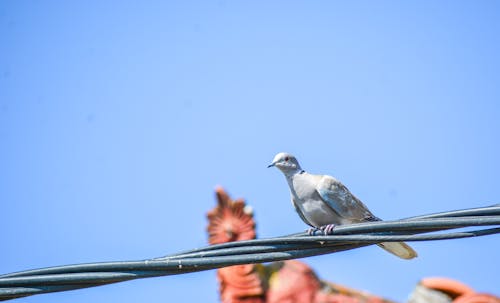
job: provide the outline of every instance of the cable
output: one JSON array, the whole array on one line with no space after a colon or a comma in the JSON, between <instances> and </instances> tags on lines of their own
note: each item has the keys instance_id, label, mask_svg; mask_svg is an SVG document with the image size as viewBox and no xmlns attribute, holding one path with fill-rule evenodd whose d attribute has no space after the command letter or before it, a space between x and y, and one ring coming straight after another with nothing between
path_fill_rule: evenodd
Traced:
<instances>
[{"instance_id":1,"label":"cable","mask_svg":"<svg viewBox=\"0 0 500 303\"><path fill-rule=\"evenodd\" d=\"M331 235L322 235L320 231L315 232L319 235L309 236L305 232L281 237L224 243L148 260L92 263L60 266L30 270L0 275L0 300L6 300L38 294L78 289L143 278L180 274L201 271L234 265L279 261L333 253L357 248L382 242L417 241L431 241L466 238L496 234L500 233L500 204L486 207L445 212L432 214L393 221L380 221L338 226L333 231ZM473 226L492 226L492 228L442 233L446 230Z\"/></svg>"}]
</instances>

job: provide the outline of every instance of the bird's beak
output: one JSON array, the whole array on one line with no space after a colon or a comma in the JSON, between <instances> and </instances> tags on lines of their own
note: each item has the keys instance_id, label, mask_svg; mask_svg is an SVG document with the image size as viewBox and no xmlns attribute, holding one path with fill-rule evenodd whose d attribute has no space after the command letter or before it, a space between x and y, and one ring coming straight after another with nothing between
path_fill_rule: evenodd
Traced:
<instances>
[{"instance_id":1,"label":"bird's beak","mask_svg":"<svg viewBox=\"0 0 500 303\"><path fill-rule=\"evenodd\" d=\"M275 163L271 163L271 164L266 167L269 168L275 166Z\"/></svg>"}]
</instances>

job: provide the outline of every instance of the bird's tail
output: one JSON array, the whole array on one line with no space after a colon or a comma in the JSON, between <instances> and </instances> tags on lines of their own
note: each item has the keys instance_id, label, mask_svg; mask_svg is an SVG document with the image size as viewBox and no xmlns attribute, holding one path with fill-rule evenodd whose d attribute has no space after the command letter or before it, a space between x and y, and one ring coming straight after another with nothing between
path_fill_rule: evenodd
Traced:
<instances>
[{"instance_id":1,"label":"bird's tail","mask_svg":"<svg viewBox=\"0 0 500 303\"><path fill-rule=\"evenodd\" d=\"M388 252L399 257L403 259L412 259L416 257L417 257L417 252L404 242L385 242L377 244L377 245Z\"/></svg>"}]
</instances>

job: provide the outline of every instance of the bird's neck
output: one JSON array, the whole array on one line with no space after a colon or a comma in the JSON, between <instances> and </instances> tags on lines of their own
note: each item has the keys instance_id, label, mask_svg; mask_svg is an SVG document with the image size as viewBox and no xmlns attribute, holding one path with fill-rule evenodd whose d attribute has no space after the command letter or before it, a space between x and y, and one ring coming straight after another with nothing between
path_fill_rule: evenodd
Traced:
<instances>
[{"instance_id":1,"label":"bird's neck","mask_svg":"<svg viewBox=\"0 0 500 303\"><path fill-rule=\"evenodd\" d=\"M292 170L288 170L284 171L283 172L288 181L291 181L295 175L302 174L306 172L301 168L299 167L297 168Z\"/></svg>"},{"instance_id":2,"label":"bird's neck","mask_svg":"<svg viewBox=\"0 0 500 303\"><path fill-rule=\"evenodd\" d=\"M305 171L299 168L299 169L291 171L285 172L284 173L288 184L291 192L293 196L296 196L294 184L294 178L304 173L305 173Z\"/></svg>"}]
</instances>

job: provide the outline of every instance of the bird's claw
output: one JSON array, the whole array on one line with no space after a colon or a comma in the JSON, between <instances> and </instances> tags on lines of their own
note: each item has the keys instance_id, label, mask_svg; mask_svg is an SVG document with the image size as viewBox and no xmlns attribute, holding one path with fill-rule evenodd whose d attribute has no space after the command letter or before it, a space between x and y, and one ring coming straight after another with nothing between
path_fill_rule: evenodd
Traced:
<instances>
[{"instance_id":1,"label":"bird's claw","mask_svg":"<svg viewBox=\"0 0 500 303\"><path fill-rule=\"evenodd\" d=\"M314 228L310 228L307 230L307 234L310 236L314 236L316 231L320 230L317 228L312 227Z\"/></svg>"},{"instance_id":2,"label":"bird's claw","mask_svg":"<svg viewBox=\"0 0 500 303\"><path fill-rule=\"evenodd\" d=\"M310 228L307 230L307 234L311 236L315 235L317 231L321 231L323 234L324 235L331 235L335 227L335 224L327 224L329 225L325 225L318 228L312 227L314 228Z\"/></svg>"},{"instance_id":3,"label":"bird's claw","mask_svg":"<svg viewBox=\"0 0 500 303\"><path fill-rule=\"evenodd\" d=\"M333 231L335 227L335 224L330 224L322 226L319 229L325 234L323 235L328 235L332 234Z\"/></svg>"}]
</instances>

